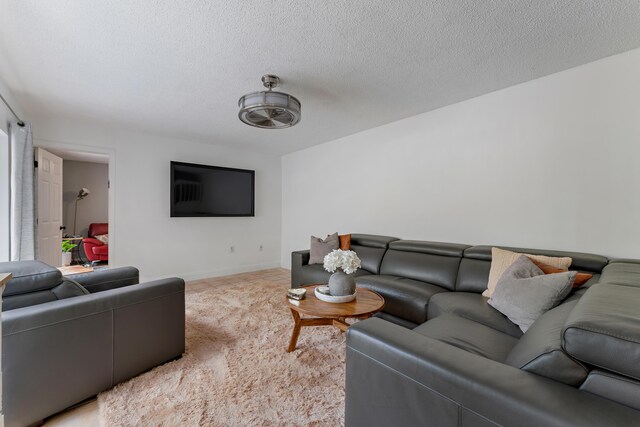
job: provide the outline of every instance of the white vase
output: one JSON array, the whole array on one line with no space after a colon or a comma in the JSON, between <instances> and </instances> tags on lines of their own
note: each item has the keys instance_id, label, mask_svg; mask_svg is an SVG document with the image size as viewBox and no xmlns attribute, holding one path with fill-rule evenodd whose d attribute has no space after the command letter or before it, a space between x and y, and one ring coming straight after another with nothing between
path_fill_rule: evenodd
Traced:
<instances>
[{"instance_id":1,"label":"white vase","mask_svg":"<svg viewBox=\"0 0 640 427\"><path fill-rule=\"evenodd\" d=\"M338 270L337 272L333 273L330 277L328 285L331 296L341 296L352 295L355 293L356 287L355 279L351 275L347 274L342 271Z\"/></svg>"},{"instance_id":2,"label":"white vase","mask_svg":"<svg viewBox=\"0 0 640 427\"><path fill-rule=\"evenodd\" d=\"M62 262L63 266L70 266L72 261L72 253L70 252L62 252Z\"/></svg>"}]
</instances>

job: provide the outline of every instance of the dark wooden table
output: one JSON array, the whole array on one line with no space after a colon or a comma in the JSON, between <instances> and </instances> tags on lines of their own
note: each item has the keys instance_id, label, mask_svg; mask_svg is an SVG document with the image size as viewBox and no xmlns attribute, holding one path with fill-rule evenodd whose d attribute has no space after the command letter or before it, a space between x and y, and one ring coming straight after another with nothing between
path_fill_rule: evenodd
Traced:
<instances>
[{"instance_id":1,"label":"dark wooden table","mask_svg":"<svg viewBox=\"0 0 640 427\"><path fill-rule=\"evenodd\" d=\"M308 285L303 287L307 290L305 298L301 300L287 299L294 321L294 326L287 352L295 350L301 327L306 326L335 326L344 332L349 328L346 318L365 319L382 310L385 303L384 298L377 293L364 288L357 288L356 300L345 303L331 303L320 300L314 295L315 288L323 285ZM312 316L308 318L302 318L301 315Z\"/></svg>"}]
</instances>

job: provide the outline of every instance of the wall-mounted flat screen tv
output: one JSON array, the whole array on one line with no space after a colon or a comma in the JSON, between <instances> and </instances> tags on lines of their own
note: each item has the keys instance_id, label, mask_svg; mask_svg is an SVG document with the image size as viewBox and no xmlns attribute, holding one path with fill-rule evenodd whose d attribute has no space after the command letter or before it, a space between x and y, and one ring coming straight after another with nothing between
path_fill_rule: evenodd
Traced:
<instances>
[{"instance_id":1,"label":"wall-mounted flat screen tv","mask_svg":"<svg viewBox=\"0 0 640 427\"><path fill-rule=\"evenodd\" d=\"M255 171L214 166L202 165L178 162L171 162L171 217L233 217L254 216L254 205Z\"/></svg>"}]
</instances>

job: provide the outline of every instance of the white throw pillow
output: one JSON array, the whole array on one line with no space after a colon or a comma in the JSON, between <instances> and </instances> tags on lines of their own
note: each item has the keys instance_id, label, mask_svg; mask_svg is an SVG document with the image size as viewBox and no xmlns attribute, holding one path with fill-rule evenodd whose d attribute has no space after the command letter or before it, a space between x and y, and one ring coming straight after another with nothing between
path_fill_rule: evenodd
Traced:
<instances>
[{"instance_id":1,"label":"white throw pillow","mask_svg":"<svg viewBox=\"0 0 640 427\"><path fill-rule=\"evenodd\" d=\"M492 246L492 258L488 282L487 288L482 295L486 297L491 297L495 289L496 284L502 275L516 260L520 255L524 255L533 260L565 270L568 270L572 262L572 257L552 257L541 255L524 254L498 248Z\"/></svg>"},{"instance_id":2,"label":"white throw pillow","mask_svg":"<svg viewBox=\"0 0 640 427\"><path fill-rule=\"evenodd\" d=\"M109 243L108 234L104 234L102 235L96 235L95 238L100 241L105 245Z\"/></svg>"}]
</instances>

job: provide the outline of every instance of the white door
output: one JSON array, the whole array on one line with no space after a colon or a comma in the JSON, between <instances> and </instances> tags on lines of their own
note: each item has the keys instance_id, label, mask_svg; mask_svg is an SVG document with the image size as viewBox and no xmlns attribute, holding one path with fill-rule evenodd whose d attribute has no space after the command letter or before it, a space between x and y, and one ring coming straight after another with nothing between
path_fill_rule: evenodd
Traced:
<instances>
[{"instance_id":1,"label":"white door","mask_svg":"<svg viewBox=\"0 0 640 427\"><path fill-rule=\"evenodd\" d=\"M62 239L62 159L41 148L36 148L35 157L37 161L36 179L37 239L37 259L52 266L57 267L62 265L61 247Z\"/></svg>"}]
</instances>

